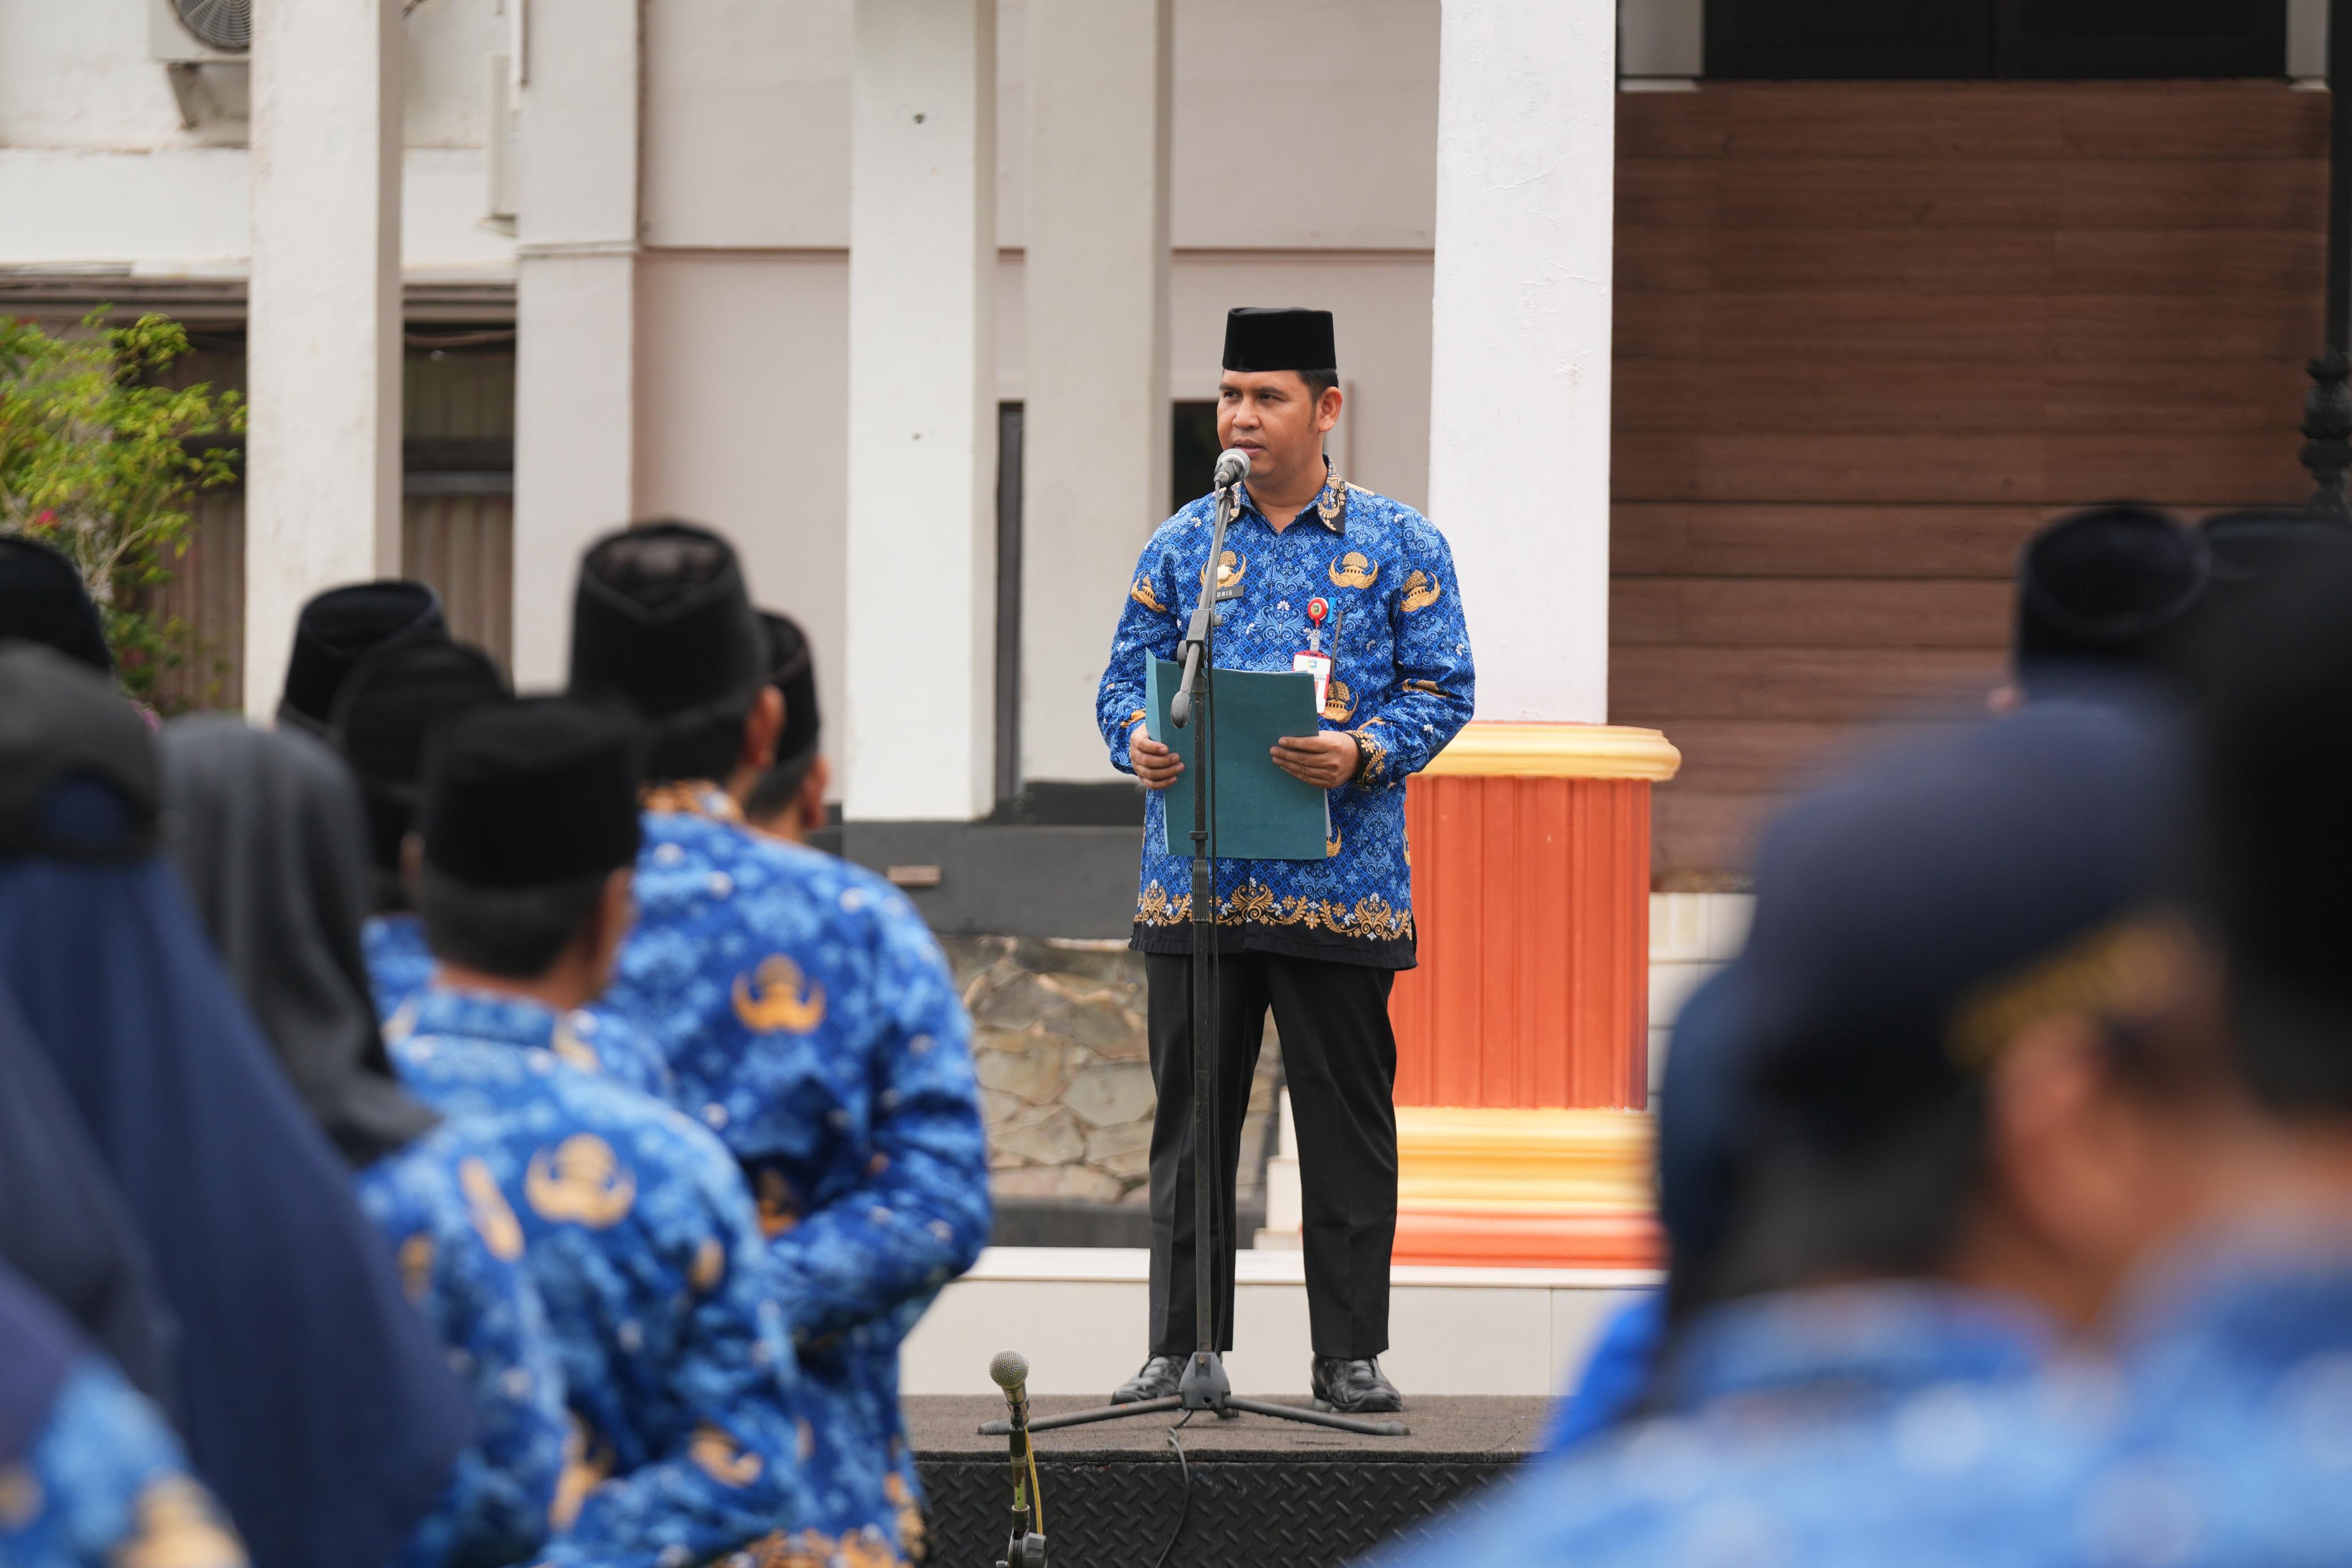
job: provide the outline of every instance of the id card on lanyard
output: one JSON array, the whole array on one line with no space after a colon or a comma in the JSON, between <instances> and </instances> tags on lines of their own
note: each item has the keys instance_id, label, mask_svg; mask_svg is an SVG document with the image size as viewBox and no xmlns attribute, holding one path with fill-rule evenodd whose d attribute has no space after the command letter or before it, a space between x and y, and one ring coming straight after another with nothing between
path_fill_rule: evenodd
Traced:
<instances>
[{"instance_id":1,"label":"id card on lanyard","mask_svg":"<svg viewBox=\"0 0 2352 1568\"><path fill-rule=\"evenodd\" d=\"M1318 596L1308 602L1307 612L1310 624L1307 635L1308 648L1294 655L1291 668L1295 672L1310 674L1315 683L1315 705L1318 715L1327 705L1334 662L1332 655L1320 650L1319 643L1322 623L1328 614L1328 604Z\"/></svg>"}]
</instances>

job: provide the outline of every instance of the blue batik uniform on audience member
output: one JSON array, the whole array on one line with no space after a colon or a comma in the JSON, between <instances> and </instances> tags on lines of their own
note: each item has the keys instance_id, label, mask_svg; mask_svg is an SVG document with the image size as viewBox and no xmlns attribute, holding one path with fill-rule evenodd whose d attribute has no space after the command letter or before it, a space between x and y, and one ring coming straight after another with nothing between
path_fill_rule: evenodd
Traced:
<instances>
[{"instance_id":1,"label":"blue batik uniform on audience member","mask_svg":"<svg viewBox=\"0 0 2352 1568\"><path fill-rule=\"evenodd\" d=\"M2039 1521L1987 1506L1988 1496L2050 1496L2081 1470L2081 1450L2062 1444L1992 1442L2001 1402L2030 1388L2053 1341L2039 1317L1969 1292L1932 1284L1890 1283L1822 1289L1735 1303L1702 1316L1675 1352L1672 1368L1650 1414L1519 1475L1462 1522L1411 1538L1380 1560L1397 1564L1439 1561L1463 1568L1677 1563L1884 1564L1894 1562L2006 1563L2040 1538ZM1893 1539L1906 1548L1891 1555L1872 1550Z\"/></svg>"},{"instance_id":2,"label":"blue batik uniform on audience member","mask_svg":"<svg viewBox=\"0 0 2352 1568\"><path fill-rule=\"evenodd\" d=\"M775 1264L775 1287L799 1347L803 1378L835 1429L866 1435L844 1469L886 1479L887 1504L849 1523L914 1552L920 1525L919 1491L897 1401L898 1344L939 1289L974 1260L989 1234L988 1161L964 1013L936 941L905 898L870 871L751 832L719 783L772 749L777 718L768 639L751 604L732 547L707 528L667 521L634 527L603 538L584 555L575 597L571 675L573 690L624 696L647 721L649 789L634 890L639 917L598 1011L629 1020L656 1041L677 1078L675 1103L721 1137L750 1179ZM825 1542L794 1546L823 1561Z\"/></svg>"},{"instance_id":3,"label":"blue batik uniform on audience member","mask_svg":"<svg viewBox=\"0 0 2352 1568\"><path fill-rule=\"evenodd\" d=\"M709 787L670 786L654 794L635 885L640 917L610 993L593 1009L638 1022L667 1046L679 1104L723 1138L751 1177L808 1383L870 1438L866 1462L897 1477L886 1526L905 1534L919 1491L898 1406L898 1343L940 1286L971 1264L989 1229L986 1152L969 1050L969 1023L934 938L902 894L870 872L831 855L757 837L740 825L730 799Z\"/></svg>"},{"instance_id":4,"label":"blue batik uniform on audience member","mask_svg":"<svg viewBox=\"0 0 2352 1568\"><path fill-rule=\"evenodd\" d=\"M675 1087L669 1069L655 1043L625 1017L582 1008L567 1012L549 1048L581 1071L607 1074L621 1084L667 1101ZM363 944L375 1005L389 1029L408 1028L403 1010L430 988L435 965L418 916L404 913L372 916L363 929Z\"/></svg>"},{"instance_id":5,"label":"blue batik uniform on audience member","mask_svg":"<svg viewBox=\"0 0 2352 1568\"><path fill-rule=\"evenodd\" d=\"M485 1567L532 1559L548 1538L569 1432L562 1371L538 1291L523 1260L523 1238L495 1186L496 1134L469 1120L445 1122L436 1132L359 1172L354 1184L362 1208L395 1252L404 1291L446 1348L453 1371L472 1393L478 1421L472 1443L460 1456L440 1500L411 1535L396 1568Z\"/></svg>"},{"instance_id":6,"label":"blue batik uniform on audience member","mask_svg":"<svg viewBox=\"0 0 2352 1568\"><path fill-rule=\"evenodd\" d=\"M1284 673L1309 644L1309 602L1323 600L1329 613L1316 635L1335 662L1318 729L1350 732L1365 753L1355 779L1329 792L1330 858L1308 862L1220 860L1215 879L1223 947L1409 968L1414 949L1409 857L1404 832L1405 782L1452 739L1473 713L1475 679L1469 638L1448 544L1434 525L1410 507L1345 482L1333 471L1315 502L1277 533L1248 496L1228 530L1219 581L1240 590L1214 636L1217 667ZM1145 660L1174 661L1197 600L1213 530L1213 497L1188 504L1155 531L1139 558L1097 696L1097 720L1117 768L1131 773L1131 742L1145 719ZM1164 851L1165 795L1149 791L1133 945L1147 953L1191 951L1189 848L1183 823Z\"/></svg>"},{"instance_id":7,"label":"blue batik uniform on audience member","mask_svg":"<svg viewBox=\"0 0 2352 1568\"><path fill-rule=\"evenodd\" d=\"M808 1455L833 1451L823 1426L797 1427L793 1357L748 1191L727 1152L702 1128L647 1096L569 1068L549 1047L561 1021L552 1010L520 999L436 988L415 999L392 1051L404 1082L483 1144L481 1174L458 1173L478 1220L522 1257L542 1300L590 1472L605 1474L541 1559L553 1563L642 1563L665 1568L734 1548L811 1517L825 1478L803 1468Z\"/></svg>"},{"instance_id":8,"label":"blue batik uniform on audience member","mask_svg":"<svg viewBox=\"0 0 2352 1568\"><path fill-rule=\"evenodd\" d=\"M246 1553L209 1495L192 1475L179 1443L161 1414L104 1357L82 1344L56 1304L5 1267L0 1267L0 1562L19 1568L246 1568Z\"/></svg>"}]
</instances>

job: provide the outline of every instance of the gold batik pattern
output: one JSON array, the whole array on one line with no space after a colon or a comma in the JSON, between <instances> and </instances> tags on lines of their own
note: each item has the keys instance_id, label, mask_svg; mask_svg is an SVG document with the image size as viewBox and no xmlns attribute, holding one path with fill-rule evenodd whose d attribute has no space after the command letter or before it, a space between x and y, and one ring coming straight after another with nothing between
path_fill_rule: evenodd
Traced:
<instances>
[{"instance_id":1,"label":"gold batik pattern","mask_svg":"<svg viewBox=\"0 0 2352 1568\"><path fill-rule=\"evenodd\" d=\"M1221 925L1299 926L1358 939L1394 941L1411 938L1414 931L1410 909L1398 909L1377 894L1348 902L1296 895L1284 896L1253 879L1220 904L1216 923ZM1190 893L1172 895L1156 880L1149 883L1139 899L1137 923L1156 927L1188 924L1192 917Z\"/></svg>"}]
</instances>

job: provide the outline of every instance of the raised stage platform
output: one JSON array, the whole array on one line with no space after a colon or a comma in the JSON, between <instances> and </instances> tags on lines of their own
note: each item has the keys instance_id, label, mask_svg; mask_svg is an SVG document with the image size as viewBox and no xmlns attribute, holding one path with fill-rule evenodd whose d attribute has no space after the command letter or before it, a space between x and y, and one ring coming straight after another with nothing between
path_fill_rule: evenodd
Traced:
<instances>
[{"instance_id":1,"label":"raised stage platform","mask_svg":"<svg viewBox=\"0 0 2352 1568\"><path fill-rule=\"evenodd\" d=\"M1475 1495L1530 1452L1549 1404L1542 1397L1412 1396L1408 1389L1407 1437L1361 1437L1249 1415L1227 1422L1198 1415L1178 1430L1182 1459L1168 1439L1172 1419L1165 1415L1038 1433L1035 1439L1051 1568L1150 1568L1183 1520L1168 1568L1306 1568L1349 1563L1444 1508L1475 1505ZM978 1437L978 1426L1005 1413L1002 1396L930 1396L905 1401L919 1466L929 1495L933 1563L986 1568L1002 1551L1010 1518L1005 1438ZM1037 1416L1087 1407L1095 1398L1038 1396L1032 1403Z\"/></svg>"}]
</instances>

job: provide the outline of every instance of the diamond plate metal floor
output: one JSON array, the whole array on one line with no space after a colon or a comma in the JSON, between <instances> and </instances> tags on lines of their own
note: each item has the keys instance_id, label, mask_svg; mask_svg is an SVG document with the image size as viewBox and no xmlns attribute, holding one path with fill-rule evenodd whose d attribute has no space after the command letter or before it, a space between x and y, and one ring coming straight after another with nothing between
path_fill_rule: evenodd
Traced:
<instances>
[{"instance_id":1,"label":"diamond plate metal floor","mask_svg":"<svg viewBox=\"0 0 2352 1568\"><path fill-rule=\"evenodd\" d=\"M1347 1563L1442 1509L1465 1502L1531 1450L1548 1404L1539 1398L1438 1397L1409 1400L1409 1437L1362 1437L1253 1416L1223 1422L1198 1416L1180 1432L1191 1474L1190 1511L1169 1568L1310 1568ZM1164 1416L1043 1433L1036 1439L1053 1568L1149 1568L1176 1525L1185 1484ZM1008 1518L1003 1439L978 1437L978 1424L1003 1414L1001 1398L938 1396L906 1402L929 1505L934 1563L986 1568L1001 1552ZM1034 1402L1039 1415L1084 1407L1091 1401L1060 1396Z\"/></svg>"}]
</instances>

